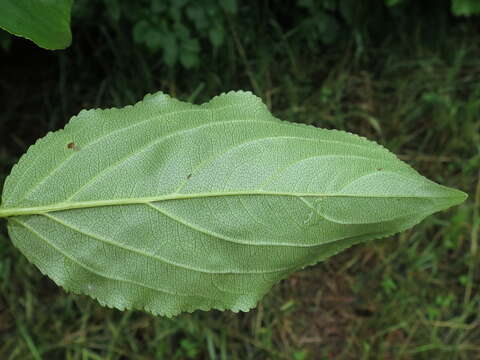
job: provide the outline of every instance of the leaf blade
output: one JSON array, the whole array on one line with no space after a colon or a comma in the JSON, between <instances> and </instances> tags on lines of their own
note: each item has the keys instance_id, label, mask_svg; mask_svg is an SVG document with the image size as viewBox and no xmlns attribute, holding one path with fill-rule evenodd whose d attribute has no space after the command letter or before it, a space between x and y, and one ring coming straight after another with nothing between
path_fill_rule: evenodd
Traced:
<instances>
[{"instance_id":1,"label":"leaf blade","mask_svg":"<svg viewBox=\"0 0 480 360\"><path fill-rule=\"evenodd\" d=\"M13 34L31 40L39 46L46 49L53 50L63 49L69 46L71 42L70 19L70 14L73 3L73 0L3 0L0 6L2 13L0 20L0 27Z\"/></svg>"},{"instance_id":2,"label":"leaf blade","mask_svg":"<svg viewBox=\"0 0 480 360\"><path fill-rule=\"evenodd\" d=\"M27 257L58 284L75 293L84 293L111 307L144 309L155 314L171 316L183 311L216 309L249 310L277 282L294 271L322 260L358 242L391 235L414 225L430 214L462 202L466 196L461 192L438 185L424 178L381 146L351 134L282 122L274 118L259 99L248 93L239 92L222 95L200 106L182 103L162 94L151 95L137 105L121 109L83 111L62 130L48 135L34 145L13 169L5 184L0 214L9 220L9 232L13 242Z\"/></svg>"}]
</instances>

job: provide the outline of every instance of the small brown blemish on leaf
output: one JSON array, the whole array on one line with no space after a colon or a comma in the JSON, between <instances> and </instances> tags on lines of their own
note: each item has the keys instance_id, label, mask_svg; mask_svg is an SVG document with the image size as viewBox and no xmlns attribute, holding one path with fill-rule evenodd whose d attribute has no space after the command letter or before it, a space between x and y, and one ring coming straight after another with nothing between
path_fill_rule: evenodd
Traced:
<instances>
[{"instance_id":1,"label":"small brown blemish on leaf","mask_svg":"<svg viewBox=\"0 0 480 360\"><path fill-rule=\"evenodd\" d=\"M384 169L382 168L377 168L377 171L382 171Z\"/></svg>"},{"instance_id":2,"label":"small brown blemish on leaf","mask_svg":"<svg viewBox=\"0 0 480 360\"><path fill-rule=\"evenodd\" d=\"M191 178L192 174L190 174L187 176L187 180Z\"/></svg>"},{"instance_id":3,"label":"small brown blemish on leaf","mask_svg":"<svg viewBox=\"0 0 480 360\"><path fill-rule=\"evenodd\" d=\"M67 144L67 148L75 151L81 150L80 149L75 142L71 142Z\"/></svg>"}]
</instances>

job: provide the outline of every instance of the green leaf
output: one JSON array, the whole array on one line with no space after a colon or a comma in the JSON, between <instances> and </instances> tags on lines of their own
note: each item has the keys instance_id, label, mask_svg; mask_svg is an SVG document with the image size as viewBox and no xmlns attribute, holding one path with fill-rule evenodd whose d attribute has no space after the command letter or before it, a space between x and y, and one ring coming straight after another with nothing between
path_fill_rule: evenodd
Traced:
<instances>
[{"instance_id":1,"label":"green leaf","mask_svg":"<svg viewBox=\"0 0 480 360\"><path fill-rule=\"evenodd\" d=\"M398 5L402 3L404 1L402 0L384 0L386 6L391 7L397 6Z\"/></svg>"},{"instance_id":2,"label":"green leaf","mask_svg":"<svg viewBox=\"0 0 480 360\"><path fill-rule=\"evenodd\" d=\"M224 30L222 27L218 26L209 30L209 38L212 45L216 48L220 47L223 44L224 40Z\"/></svg>"},{"instance_id":3,"label":"green leaf","mask_svg":"<svg viewBox=\"0 0 480 360\"><path fill-rule=\"evenodd\" d=\"M63 49L71 45L70 16L73 0L2 0L0 3L0 27L9 32L15 35L26 38L31 40L39 46L49 50Z\"/></svg>"},{"instance_id":4,"label":"green leaf","mask_svg":"<svg viewBox=\"0 0 480 360\"><path fill-rule=\"evenodd\" d=\"M480 1L478 0L452 0L452 11L454 15L459 16L468 16L476 14L480 14Z\"/></svg>"},{"instance_id":5,"label":"green leaf","mask_svg":"<svg viewBox=\"0 0 480 360\"><path fill-rule=\"evenodd\" d=\"M199 63L199 58L198 53L193 51L187 50L183 50L180 54L180 61L183 66L187 69L190 69L196 67Z\"/></svg>"},{"instance_id":6,"label":"green leaf","mask_svg":"<svg viewBox=\"0 0 480 360\"><path fill-rule=\"evenodd\" d=\"M44 273L65 289L94 297L102 304L120 309L143 309L154 314L174 315L183 311L225 309L249 311L276 282L297 270L320 261L357 243L391 235L414 225L433 212L444 210L465 200L465 193L430 182L381 146L353 134L280 121L273 117L258 98L249 93L237 92L222 95L201 106L180 102L160 93L148 96L136 105L118 109L82 111L62 130L49 134L32 146L13 169L5 184L0 215L7 218L9 234L15 246Z\"/></svg>"},{"instance_id":7,"label":"green leaf","mask_svg":"<svg viewBox=\"0 0 480 360\"><path fill-rule=\"evenodd\" d=\"M119 0L104 0L105 4L105 6L110 16L114 21L118 22L120 19L122 15L122 8L120 4L119 5Z\"/></svg>"},{"instance_id":8,"label":"green leaf","mask_svg":"<svg viewBox=\"0 0 480 360\"><path fill-rule=\"evenodd\" d=\"M177 62L179 49L178 48L178 43L174 33L169 32L164 34L164 36L162 40L163 54L163 59L165 63L169 66L173 66Z\"/></svg>"},{"instance_id":9,"label":"green leaf","mask_svg":"<svg viewBox=\"0 0 480 360\"><path fill-rule=\"evenodd\" d=\"M133 36L133 38L136 43L143 43L147 41L148 39L148 32L151 31L152 26L146 21L142 20L134 24L132 32Z\"/></svg>"},{"instance_id":10,"label":"green leaf","mask_svg":"<svg viewBox=\"0 0 480 360\"><path fill-rule=\"evenodd\" d=\"M232 14L236 14L238 10L238 5L236 0L222 0L220 3L220 4L227 13Z\"/></svg>"}]
</instances>

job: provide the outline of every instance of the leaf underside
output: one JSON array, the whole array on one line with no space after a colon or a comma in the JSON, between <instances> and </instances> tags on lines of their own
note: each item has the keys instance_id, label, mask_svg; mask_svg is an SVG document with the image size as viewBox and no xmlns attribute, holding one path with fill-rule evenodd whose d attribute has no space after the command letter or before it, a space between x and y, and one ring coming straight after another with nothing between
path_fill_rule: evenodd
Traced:
<instances>
[{"instance_id":1,"label":"leaf underside","mask_svg":"<svg viewBox=\"0 0 480 360\"><path fill-rule=\"evenodd\" d=\"M223 309L249 311L275 283L297 270L320 261L356 243L387 236L407 229L432 213L462 202L466 194L430 182L378 144L349 133L284 122L273 117L258 98L247 92L230 92L199 106L175 100L162 93L150 95L135 105L120 109L82 111L62 130L49 134L32 146L13 169L4 186L0 217L7 217L9 234L16 247L45 274L67 290L92 296L104 305L120 309L142 309L151 313L172 316L184 311Z\"/></svg>"},{"instance_id":2,"label":"leaf underside","mask_svg":"<svg viewBox=\"0 0 480 360\"><path fill-rule=\"evenodd\" d=\"M73 0L0 0L0 27L13 34L31 40L39 46L50 50L63 49L69 46L71 42L70 16Z\"/></svg>"}]
</instances>

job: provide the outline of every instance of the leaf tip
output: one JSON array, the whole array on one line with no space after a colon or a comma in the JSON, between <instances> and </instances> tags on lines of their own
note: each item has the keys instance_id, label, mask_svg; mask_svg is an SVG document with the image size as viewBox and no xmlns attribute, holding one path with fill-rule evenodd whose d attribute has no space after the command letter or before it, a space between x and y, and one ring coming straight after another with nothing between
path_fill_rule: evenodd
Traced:
<instances>
[{"instance_id":1,"label":"leaf tip","mask_svg":"<svg viewBox=\"0 0 480 360\"><path fill-rule=\"evenodd\" d=\"M460 205L468 199L468 194L460 190L449 188L450 192L451 192L452 206Z\"/></svg>"}]
</instances>

